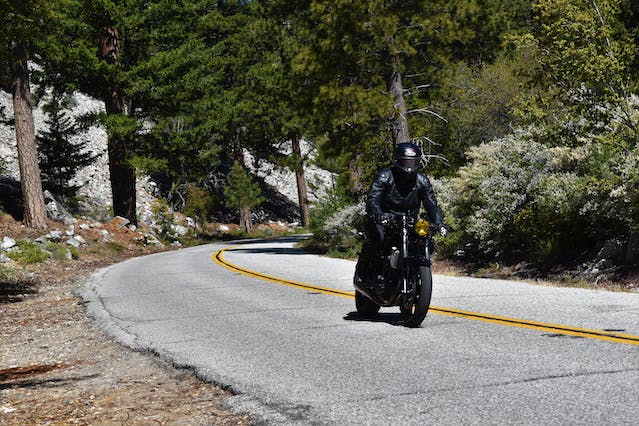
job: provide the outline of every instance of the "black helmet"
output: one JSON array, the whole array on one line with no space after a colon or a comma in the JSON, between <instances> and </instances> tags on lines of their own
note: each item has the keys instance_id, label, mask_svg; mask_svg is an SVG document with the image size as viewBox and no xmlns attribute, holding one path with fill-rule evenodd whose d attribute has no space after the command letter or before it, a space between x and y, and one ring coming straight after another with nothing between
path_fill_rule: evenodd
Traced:
<instances>
[{"instance_id":1,"label":"black helmet","mask_svg":"<svg viewBox=\"0 0 639 426\"><path fill-rule=\"evenodd\" d=\"M414 174L419 170L422 153L420 148L413 143L407 142L396 144L393 154L393 163L395 167L408 174Z\"/></svg>"}]
</instances>

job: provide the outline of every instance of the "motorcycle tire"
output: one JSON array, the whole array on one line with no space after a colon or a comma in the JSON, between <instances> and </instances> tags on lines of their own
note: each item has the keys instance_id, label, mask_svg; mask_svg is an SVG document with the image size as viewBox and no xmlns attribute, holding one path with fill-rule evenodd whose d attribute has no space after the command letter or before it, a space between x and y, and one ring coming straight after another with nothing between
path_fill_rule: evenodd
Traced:
<instances>
[{"instance_id":1,"label":"motorcycle tire","mask_svg":"<svg viewBox=\"0 0 639 426\"><path fill-rule=\"evenodd\" d=\"M403 323L406 327L413 328L419 327L425 318L429 309L432 292L432 277L431 268L428 266L419 266L417 281L418 288L415 302L409 306L399 306L402 313Z\"/></svg>"},{"instance_id":2,"label":"motorcycle tire","mask_svg":"<svg viewBox=\"0 0 639 426\"><path fill-rule=\"evenodd\" d=\"M359 315L367 317L372 316L378 313L380 306L376 304L365 296L360 292L356 290L355 293L355 299L356 309Z\"/></svg>"}]
</instances>

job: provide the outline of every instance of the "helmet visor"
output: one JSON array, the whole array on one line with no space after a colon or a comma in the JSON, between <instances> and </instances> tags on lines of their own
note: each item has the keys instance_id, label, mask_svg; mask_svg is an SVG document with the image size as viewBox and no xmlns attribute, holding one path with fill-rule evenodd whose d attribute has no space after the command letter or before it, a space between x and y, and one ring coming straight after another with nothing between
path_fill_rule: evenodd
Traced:
<instances>
[{"instance_id":1,"label":"helmet visor","mask_svg":"<svg viewBox=\"0 0 639 426\"><path fill-rule=\"evenodd\" d=\"M409 158L403 157L405 158L397 158L395 161L396 166L405 172L416 172L419 167L420 159L416 157Z\"/></svg>"}]
</instances>

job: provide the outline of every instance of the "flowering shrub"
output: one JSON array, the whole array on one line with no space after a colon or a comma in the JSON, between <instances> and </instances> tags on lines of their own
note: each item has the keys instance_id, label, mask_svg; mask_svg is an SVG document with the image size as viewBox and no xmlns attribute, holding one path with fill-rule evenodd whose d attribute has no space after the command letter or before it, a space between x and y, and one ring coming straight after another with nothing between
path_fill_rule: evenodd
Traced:
<instances>
[{"instance_id":1,"label":"flowering shrub","mask_svg":"<svg viewBox=\"0 0 639 426\"><path fill-rule=\"evenodd\" d=\"M453 230L449 237L438 242L439 253L444 255L463 254L479 260L536 261L545 266L576 261L595 254L609 239L618 242L630 253L633 249L628 241L639 233L639 136L634 129L639 129L639 98L631 97L618 106L602 106L599 116L609 119L593 122L583 117L574 117L551 128L536 126L516 130L509 135L472 148L467 153L468 163L459 169L454 177L431 181L446 220ZM314 230L316 241L321 241L327 251L353 252L358 245L355 236L364 223L364 204L326 203L315 211Z\"/></svg>"},{"instance_id":2,"label":"flowering shrub","mask_svg":"<svg viewBox=\"0 0 639 426\"><path fill-rule=\"evenodd\" d=\"M620 142L613 124L598 135L581 135L579 146L550 146L544 143L544 129L532 127L470 149L468 153L469 163L460 169L455 177L438 183L440 204L449 222L457 232L443 252L462 249L479 257L509 260L540 260L552 263L574 259L609 238L620 237L639 222L637 218L639 207L639 157L636 146L631 152L617 149L611 141Z\"/></svg>"},{"instance_id":3,"label":"flowering shrub","mask_svg":"<svg viewBox=\"0 0 639 426\"><path fill-rule=\"evenodd\" d=\"M315 206L311 212L311 221L313 233L310 248L318 249L331 255L343 257L355 257L361 246L361 242L357 232L363 230L365 219L365 205L363 200L356 204L335 198L331 198Z\"/></svg>"}]
</instances>

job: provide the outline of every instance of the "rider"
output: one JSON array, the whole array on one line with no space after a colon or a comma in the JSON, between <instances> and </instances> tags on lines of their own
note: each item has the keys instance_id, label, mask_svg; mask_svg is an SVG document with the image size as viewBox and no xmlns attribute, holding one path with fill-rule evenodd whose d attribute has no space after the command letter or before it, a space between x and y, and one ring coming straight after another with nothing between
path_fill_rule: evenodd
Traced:
<instances>
[{"instance_id":1,"label":"rider","mask_svg":"<svg viewBox=\"0 0 639 426\"><path fill-rule=\"evenodd\" d=\"M366 228L366 237L357 266L356 276L360 279L375 279L379 273L380 258L384 239L384 226L392 220L394 214L410 214L415 220L422 202L431 223L435 225L444 236L447 230L443 225L442 217L429 179L423 174L419 172L422 153L420 148L416 144L409 142L396 144L393 154L393 164L391 168L379 171L368 193L366 208L369 219Z\"/></svg>"}]
</instances>

